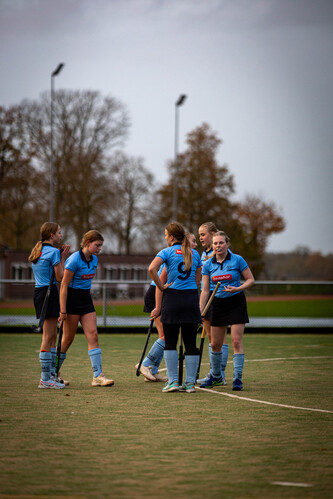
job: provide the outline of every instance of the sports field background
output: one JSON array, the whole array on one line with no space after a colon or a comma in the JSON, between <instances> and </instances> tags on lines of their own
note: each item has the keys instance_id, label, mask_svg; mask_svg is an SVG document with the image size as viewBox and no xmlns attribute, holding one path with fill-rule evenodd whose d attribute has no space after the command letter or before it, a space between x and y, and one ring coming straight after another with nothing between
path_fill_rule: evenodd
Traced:
<instances>
[{"instance_id":1,"label":"sports field background","mask_svg":"<svg viewBox=\"0 0 333 499\"><path fill-rule=\"evenodd\" d=\"M101 498L193 497L198 498L333 498L332 446L333 400L332 396L333 338L331 334L249 334L244 337L246 357L243 392L232 392L232 347L226 372L228 385L212 390L198 391L194 394L163 394L161 383L146 383L141 376L136 378L134 366L139 361L146 335L100 335L104 373L115 379L115 386L110 388L90 387L92 373L84 335L77 335L62 369L62 376L70 380L70 386L62 391L41 390L37 388L40 372L38 357L41 335L13 334L0 334L0 430L1 436L0 459L0 497ZM208 371L208 355L206 342L201 375ZM158 337L154 333L150 345Z\"/></svg>"}]
</instances>

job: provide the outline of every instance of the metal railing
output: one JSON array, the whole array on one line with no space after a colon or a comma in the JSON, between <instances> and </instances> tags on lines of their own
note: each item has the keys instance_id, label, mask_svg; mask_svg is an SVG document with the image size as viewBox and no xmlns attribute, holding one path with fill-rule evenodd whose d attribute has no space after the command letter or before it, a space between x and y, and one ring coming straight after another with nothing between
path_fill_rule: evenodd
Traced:
<instances>
[{"instance_id":1,"label":"metal railing","mask_svg":"<svg viewBox=\"0 0 333 499\"><path fill-rule=\"evenodd\" d=\"M110 312L115 302L124 301L130 306L134 302L142 301L146 290L150 284L150 280L101 280L95 279L92 285L92 294L96 305L102 305L102 313L98 314L97 320L100 327L118 326L122 327L145 326L148 320L146 315L123 317L118 317ZM8 313L0 315L0 326L13 325L31 325L36 323L33 308L29 314L20 313L20 308L32 305L35 281L26 279L21 280L11 279L0 279L0 307L9 309ZM333 281L256 281L256 285L247 292L249 300L259 297L275 296L279 295L287 298L291 295L303 296L312 295L319 295L328 298L333 296ZM333 327L333 319L326 317L314 319L291 317L279 317L271 318L250 316L250 322L249 327L294 327L298 324L301 327L317 326L321 327Z\"/></svg>"}]
</instances>

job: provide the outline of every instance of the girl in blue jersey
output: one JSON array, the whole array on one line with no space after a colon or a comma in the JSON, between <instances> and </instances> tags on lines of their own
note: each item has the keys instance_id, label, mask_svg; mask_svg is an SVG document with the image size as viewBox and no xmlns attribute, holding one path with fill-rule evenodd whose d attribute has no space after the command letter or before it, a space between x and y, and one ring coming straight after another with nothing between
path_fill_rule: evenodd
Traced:
<instances>
[{"instance_id":1,"label":"girl in blue jersey","mask_svg":"<svg viewBox=\"0 0 333 499\"><path fill-rule=\"evenodd\" d=\"M177 222L172 222L165 228L165 237L168 247L159 252L149 266L149 273L159 289L163 292L161 319L165 336L165 344L164 357L167 368L168 381L162 392L179 392L178 371L178 359L177 344L180 327L185 347L185 356L186 378L181 390L190 393L195 392L195 381L199 358L199 353L196 347L196 340L197 326L201 321L199 305L198 288L201 278L201 261L197 250L192 250L183 226ZM164 262L168 282L164 285L158 274L158 270ZM159 311L153 311L152 315L153 319Z\"/></svg>"},{"instance_id":2,"label":"girl in blue jersey","mask_svg":"<svg viewBox=\"0 0 333 499\"><path fill-rule=\"evenodd\" d=\"M213 222L209 221L204 223L199 227L198 231L200 242L204 249L201 256L201 259L203 263L213 255L213 245L212 247L213 236L218 230ZM201 384L209 380L212 373L211 368L211 336L210 332L212 307L209 308L203 321L203 326L209 342L210 373L204 378L197 380L197 384ZM222 347L221 366L223 385L227 384L225 377L225 370L227 365L229 349L227 338L227 330L225 330ZM211 284L211 293L213 292L214 286Z\"/></svg>"},{"instance_id":3,"label":"girl in blue jersey","mask_svg":"<svg viewBox=\"0 0 333 499\"><path fill-rule=\"evenodd\" d=\"M248 265L242 257L233 253L229 249L229 238L223 231L219 231L213 235L213 248L215 255L204 263L202 271L203 279L203 287L200 299L200 309L203 310L210 294L211 285L215 286L217 282L221 283L212 304L211 329L211 352L212 373L207 381L201 384L200 387L222 386L223 382L221 372L221 349L224 336L228 326L231 325L231 337L234 354L233 390L243 390L242 376L244 361L243 336L245 324L249 322L247 311L246 299L243 291L253 286L255 281L252 273ZM241 275L244 279L244 283L240 283Z\"/></svg>"},{"instance_id":4,"label":"girl in blue jersey","mask_svg":"<svg viewBox=\"0 0 333 499\"><path fill-rule=\"evenodd\" d=\"M63 276L65 260L69 254L70 246L64 245L62 253L54 246L59 244L62 238L62 234L60 226L56 223L51 222L47 222L42 225L40 232L41 239L32 250L28 259L32 264L32 268L35 280L34 303L37 318L40 318L42 308L46 294L48 288L54 271L55 277L52 286L43 326L43 333L41 346L39 356L42 370L39 388L60 389L65 387L65 384L57 379L55 375L57 324L59 313L59 297L57 285L56 283L61 281Z\"/></svg>"},{"instance_id":5,"label":"girl in blue jersey","mask_svg":"<svg viewBox=\"0 0 333 499\"><path fill-rule=\"evenodd\" d=\"M113 380L109 379L102 373L101 350L99 346L96 314L90 292L92 279L95 275L98 263L97 256L101 250L104 239L102 235L96 230L90 230L83 237L80 250L75 252L66 260L64 274L60 290L60 322L63 322L63 337L61 345L60 366L66 357L66 353L74 339L79 322L81 323L83 330L88 342L88 353L92 364L93 374L92 386L110 386L114 384Z\"/></svg>"}]
</instances>

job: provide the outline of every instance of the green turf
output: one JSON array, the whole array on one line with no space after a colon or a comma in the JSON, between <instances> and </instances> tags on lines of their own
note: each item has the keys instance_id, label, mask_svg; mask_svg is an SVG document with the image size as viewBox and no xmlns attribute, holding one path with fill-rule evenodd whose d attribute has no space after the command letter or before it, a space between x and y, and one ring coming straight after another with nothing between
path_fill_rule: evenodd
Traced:
<instances>
[{"instance_id":1,"label":"green turf","mask_svg":"<svg viewBox=\"0 0 333 499\"><path fill-rule=\"evenodd\" d=\"M231 391L232 371L232 348L226 373L229 386L206 392L197 390L195 394L163 394L161 383L146 383L135 375L134 365L139 360L145 340L145 335L100 335L104 373L115 378L115 387L94 389L90 385L92 374L85 337L79 334L70 349L61 373L72 383L64 391L37 390L40 370L38 356L41 337L37 335L1 334L0 339L1 376L0 381L0 497L141 498L154 497L163 498L329 498L333 497L332 470L332 436L333 402L332 393L333 335L259 335L245 335L246 362L244 372L244 392L236 393ZM275 481L308 484L312 487L274 486ZM208 370L207 344L206 342L201 375ZM292 408L257 403L246 398L296 407ZM302 410L297 407L327 410L331 413ZM238 396L233 398L218 393Z\"/></svg>"},{"instance_id":2,"label":"green turf","mask_svg":"<svg viewBox=\"0 0 333 499\"><path fill-rule=\"evenodd\" d=\"M326 318L333 317L333 300L329 299L321 300L269 301L248 302L248 307L249 315L253 317L306 317L313 318L324 317ZM143 311L143 304L112 305L112 303L107 306L107 316L114 316L129 317L138 316L147 316ZM0 315L34 315L34 309L32 305L19 308L7 307L3 303L0 311ZM99 305L95 307L98 315L103 315L103 307Z\"/></svg>"}]
</instances>

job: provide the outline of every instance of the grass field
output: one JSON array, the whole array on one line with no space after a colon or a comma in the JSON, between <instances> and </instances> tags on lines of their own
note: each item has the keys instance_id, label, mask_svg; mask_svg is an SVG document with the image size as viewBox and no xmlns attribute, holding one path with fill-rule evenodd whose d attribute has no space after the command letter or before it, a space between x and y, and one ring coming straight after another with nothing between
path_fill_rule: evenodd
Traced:
<instances>
[{"instance_id":1,"label":"grass field","mask_svg":"<svg viewBox=\"0 0 333 499\"><path fill-rule=\"evenodd\" d=\"M70 386L61 391L37 390L40 371L38 356L41 337L37 335L0 334L1 375L0 380L0 498L170 498L320 498L333 498L332 443L333 401L332 395L333 335L304 335L250 334L245 336L244 392L232 392L232 353L226 370L228 386L210 390L199 390L194 394L162 394L162 383L145 383L142 376L136 378L134 366L139 360L145 340L145 335L100 335L104 372L115 379L115 387L93 389L90 385L92 374L85 337L79 334L70 349L61 374L70 381ZM206 343L201 375L208 371L208 356Z\"/></svg>"},{"instance_id":2,"label":"grass field","mask_svg":"<svg viewBox=\"0 0 333 499\"><path fill-rule=\"evenodd\" d=\"M248 301L248 311L250 316L255 317L293 317L326 318L333 317L333 301L332 296L319 299L275 300L273 296L271 300L260 301L260 297L256 298L257 301ZM107 306L107 315L124 317L143 316L148 316L143 311L143 303L129 303L127 304L112 304ZM35 311L31 300L25 303L15 306L15 302L7 304L4 302L0 304L0 315L35 315ZM98 315L103 315L103 306L96 304L95 307Z\"/></svg>"}]
</instances>

